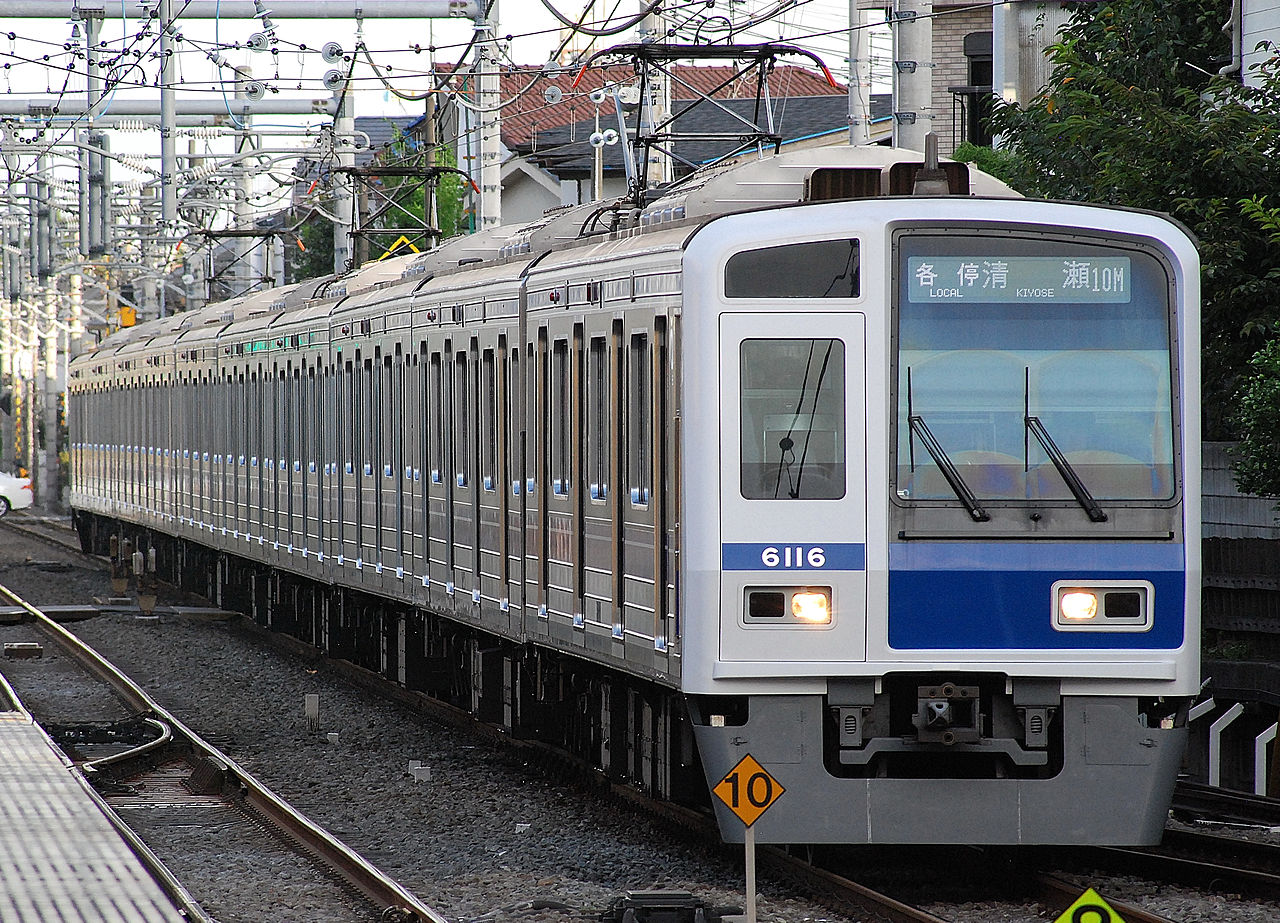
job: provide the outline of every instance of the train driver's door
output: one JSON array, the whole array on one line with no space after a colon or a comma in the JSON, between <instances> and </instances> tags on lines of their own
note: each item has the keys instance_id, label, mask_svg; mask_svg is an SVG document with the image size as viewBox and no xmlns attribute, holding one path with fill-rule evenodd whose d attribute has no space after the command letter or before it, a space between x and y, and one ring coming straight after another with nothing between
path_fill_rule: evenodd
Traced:
<instances>
[{"instance_id":1,"label":"train driver's door","mask_svg":"<svg viewBox=\"0 0 1280 923\"><path fill-rule=\"evenodd\" d=\"M799 314L790 311L722 314L720 328L720 403L721 661L865 662L867 572L866 568L865 317L851 312Z\"/></svg>"}]
</instances>

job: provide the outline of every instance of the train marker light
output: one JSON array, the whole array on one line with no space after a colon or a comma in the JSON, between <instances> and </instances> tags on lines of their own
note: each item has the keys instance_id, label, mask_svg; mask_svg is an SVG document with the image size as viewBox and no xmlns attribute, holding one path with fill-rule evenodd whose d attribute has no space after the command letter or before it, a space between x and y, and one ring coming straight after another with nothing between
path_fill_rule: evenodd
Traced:
<instances>
[{"instance_id":1,"label":"train marker light","mask_svg":"<svg viewBox=\"0 0 1280 923\"><path fill-rule=\"evenodd\" d=\"M1095 618L1098 610L1098 600L1095 593L1083 590L1073 590L1062 594L1060 598L1060 614L1063 619L1075 621L1083 621Z\"/></svg>"},{"instance_id":2,"label":"train marker light","mask_svg":"<svg viewBox=\"0 0 1280 923\"><path fill-rule=\"evenodd\" d=\"M829 591L810 591L796 592L792 597L791 606L793 615L797 620L812 624L831 624L831 609L829 601Z\"/></svg>"}]
</instances>

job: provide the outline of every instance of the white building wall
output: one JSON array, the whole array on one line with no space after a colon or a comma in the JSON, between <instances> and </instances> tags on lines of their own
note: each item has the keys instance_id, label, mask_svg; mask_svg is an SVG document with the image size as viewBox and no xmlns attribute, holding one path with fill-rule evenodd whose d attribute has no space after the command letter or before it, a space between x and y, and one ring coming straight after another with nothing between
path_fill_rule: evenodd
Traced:
<instances>
[{"instance_id":1,"label":"white building wall","mask_svg":"<svg viewBox=\"0 0 1280 923\"><path fill-rule=\"evenodd\" d=\"M1243 74L1246 83L1253 85L1258 83L1256 76L1250 72L1250 65L1259 62L1276 53L1275 48L1270 52L1254 50L1261 42L1269 42L1280 46L1280 0L1242 0L1242 52Z\"/></svg>"}]
</instances>

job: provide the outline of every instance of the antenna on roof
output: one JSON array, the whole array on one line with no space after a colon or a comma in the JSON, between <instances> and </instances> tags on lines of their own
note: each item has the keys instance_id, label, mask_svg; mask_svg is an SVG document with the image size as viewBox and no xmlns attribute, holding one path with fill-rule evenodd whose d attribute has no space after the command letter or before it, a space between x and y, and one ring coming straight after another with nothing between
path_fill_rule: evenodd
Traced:
<instances>
[{"instance_id":1,"label":"antenna on roof","mask_svg":"<svg viewBox=\"0 0 1280 923\"><path fill-rule=\"evenodd\" d=\"M642 208L660 193L648 188L648 162L657 153L693 169L706 165L683 156L674 149L678 141L728 141L736 146L706 163L715 163L752 149L763 151L767 144L777 153L783 137L775 131L767 80L780 55L795 55L807 58L819 67L831 87L839 88L828 69L818 55L794 45L770 43L746 45L706 45L638 43L617 45L594 53L583 63L572 85L575 89L589 66L602 57L629 58L640 78L634 146L639 163L632 163L628 171L629 187L628 196L636 207ZM719 59L745 63L732 75L706 93L675 75L674 62L694 59ZM679 85L695 94L697 98L659 120L648 117L650 71L661 73L671 85ZM726 114L732 123L728 130L716 132L681 132L676 127L677 120L702 104L708 104ZM753 118L740 114L713 96L751 72L756 72L756 97Z\"/></svg>"}]
</instances>

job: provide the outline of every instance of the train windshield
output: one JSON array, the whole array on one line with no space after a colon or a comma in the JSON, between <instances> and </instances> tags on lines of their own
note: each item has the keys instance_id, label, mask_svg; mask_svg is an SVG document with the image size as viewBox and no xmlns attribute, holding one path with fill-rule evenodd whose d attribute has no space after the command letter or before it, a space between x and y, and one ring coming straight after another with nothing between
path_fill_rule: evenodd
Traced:
<instances>
[{"instance_id":1,"label":"train windshield","mask_svg":"<svg viewBox=\"0 0 1280 923\"><path fill-rule=\"evenodd\" d=\"M845 345L838 339L751 339L741 342L741 456L742 497L749 499L839 499L845 495Z\"/></svg>"},{"instance_id":2,"label":"train windshield","mask_svg":"<svg viewBox=\"0 0 1280 923\"><path fill-rule=\"evenodd\" d=\"M897 265L897 495L904 500L964 499L964 491L981 500L1077 500L1088 509L1093 500L1166 500L1175 493L1168 276L1156 258L1139 251L1041 239L922 236L901 237Z\"/></svg>"}]
</instances>

